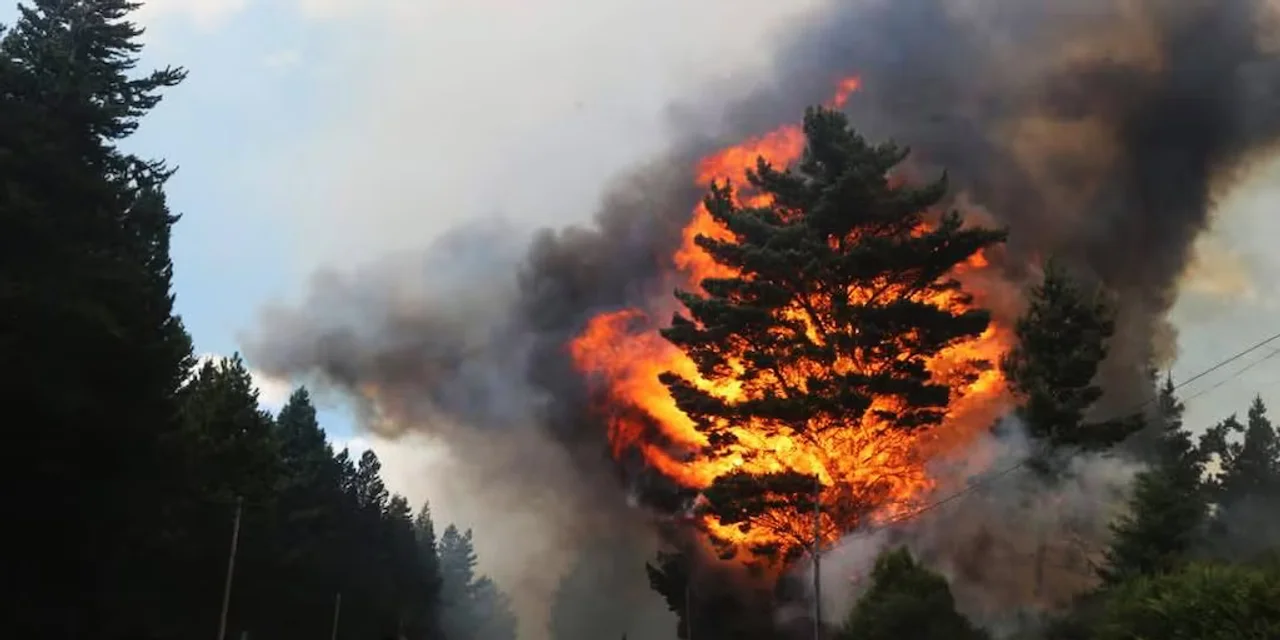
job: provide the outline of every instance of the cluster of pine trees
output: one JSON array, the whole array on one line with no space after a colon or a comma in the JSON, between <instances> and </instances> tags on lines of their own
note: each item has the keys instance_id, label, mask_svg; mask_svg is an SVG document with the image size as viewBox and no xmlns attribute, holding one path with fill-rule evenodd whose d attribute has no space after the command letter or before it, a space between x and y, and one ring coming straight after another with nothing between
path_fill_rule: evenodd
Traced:
<instances>
[{"instance_id":1,"label":"cluster of pine trees","mask_svg":"<svg viewBox=\"0 0 1280 640\"><path fill-rule=\"evenodd\" d=\"M1129 640L1145 638L1184 638L1188 640L1262 640L1280 637L1280 522L1275 509L1280 502L1280 440L1261 400L1255 400L1243 425L1233 416L1208 431L1197 444L1181 420L1182 406L1168 381L1160 392L1160 409L1152 421L1153 455L1149 467L1138 475L1125 515L1112 525L1112 539L1097 569L1098 587L1082 595L1072 610L1049 618L1021 636L1027 640ZM946 579L918 563L906 549L896 549L879 557L872 575L872 586L857 602L839 636L843 640L887 640L905 638L924 640L980 640L990 636L958 613Z\"/></svg>"},{"instance_id":2,"label":"cluster of pine trees","mask_svg":"<svg viewBox=\"0 0 1280 640\"><path fill-rule=\"evenodd\" d=\"M942 380L927 367L931 357L988 329L989 315L968 305L937 306L939 296L971 301L951 273L979 252L1004 242L1005 231L966 225L956 213L937 214L947 190L945 178L916 186L897 185L891 174L907 154L894 144L870 144L839 111L817 108L805 115L806 151L795 167L779 169L762 160L744 187L769 196L763 204L743 204L730 185L715 185L705 202L710 214L733 234L731 238L698 237L699 246L738 275L702 280L701 291L676 294L685 310L662 335L690 357L707 380L739 383L757 394L749 401L727 403L676 372L661 378L709 443L702 456L742 456L732 426L744 418L802 439L822 440L861 426L870 414L886 429L915 430L938 425L962 384L987 367L999 366L1019 400L1017 415L1034 445L1024 466L1048 487L1065 480L1072 457L1086 451L1140 459L1146 469L1135 482L1127 515L1117 522L1096 576L1098 585L1067 615L1036 626L1035 636L1068 640L1162 638L1280 638L1280 515L1280 441L1260 398L1250 408L1246 425L1231 417L1197 441L1182 424L1182 408L1172 381L1154 385L1155 405L1100 419L1098 378L1117 324L1106 295L1088 289L1062 265L1049 261L1016 328L1017 344L998 362L972 362ZM977 639L987 634L957 612L948 583L901 548L879 557L871 582L840 634L848 640ZM878 502L875 488L820 484L820 479L788 471L759 474L740 471L715 479L700 508L727 524L769 530L816 513L840 531L851 531ZM763 617L742 628L751 611L727 620L707 598L689 597L687 561L668 551L649 570L653 586L681 618L681 637L742 638L770 622ZM758 545L723 553L787 559L809 550ZM699 621L697 634L689 634L689 619Z\"/></svg>"},{"instance_id":3,"label":"cluster of pine trees","mask_svg":"<svg viewBox=\"0 0 1280 640\"><path fill-rule=\"evenodd\" d=\"M140 30L127 20L137 5L127 0L35 0L21 8L16 24L0 27L0 356L14 375L4 387L14 456L3 466L10 475L9 531L3 574L9 590L6 632L20 638L212 638L222 618L234 530L238 530L226 619L226 637L315 639L381 637L511 640L516 624L505 597L488 578L476 575L470 534L449 525L438 540L426 506L415 515L404 498L388 494L375 454L331 450L306 390L296 391L276 417L262 410L250 375L239 358L196 365L189 337L173 308L170 232L177 219L166 206L164 187L171 168L124 151L122 145L166 89L184 80L181 68L135 74Z\"/></svg>"}]
</instances>

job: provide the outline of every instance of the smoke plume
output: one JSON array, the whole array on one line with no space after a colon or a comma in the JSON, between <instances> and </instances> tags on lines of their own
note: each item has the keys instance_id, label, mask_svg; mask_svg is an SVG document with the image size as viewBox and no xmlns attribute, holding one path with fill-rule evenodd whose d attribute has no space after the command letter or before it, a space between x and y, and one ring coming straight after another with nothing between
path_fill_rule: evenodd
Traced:
<instances>
[{"instance_id":1,"label":"smoke plume","mask_svg":"<svg viewBox=\"0 0 1280 640\"><path fill-rule=\"evenodd\" d=\"M1017 464L1036 452L1021 424L1011 417L961 455L935 468L942 494L955 497L905 522L850 535L822 557L824 619L835 626L844 620L857 598L868 585L867 578L878 555L891 547L904 545L921 560L948 578L961 611L1001 637L1035 627L1049 613L1070 605L1074 597L1095 584L1110 525L1124 510L1128 485L1141 466L1115 455L1095 453L1068 455L1063 473L1050 479ZM805 584L811 584L812 574L806 566Z\"/></svg>"},{"instance_id":2,"label":"smoke plume","mask_svg":"<svg viewBox=\"0 0 1280 640\"><path fill-rule=\"evenodd\" d=\"M663 276L697 197L690 171L695 159L736 140L797 119L804 106L826 98L837 79L858 73L864 87L847 106L855 126L872 139L892 138L913 148L913 169L949 172L957 206L1011 228L1011 240L1000 262L1013 283L1025 282L1040 259L1053 255L1112 290L1119 305L1119 328L1103 378L1108 393L1102 412L1148 395L1146 368L1174 356L1175 336L1166 319L1198 234L1210 224L1215 202L1280 135L1280 66L1274 4L1260 0L1080 0L1033 3L1022 0L834 0L779 41L770 78L755 78L737 100L692 99L672 109L679 138L667 155L640 167L610 188L591 226L534 232L480 223L427 248L424 257L396 258L349 276L318 275L302 305L270 309L245 348L251 363L274 376L320 380L364 402L368 426L384 434L426 433L456 458L460 486L502 509L536 510L548 540L523 576L546 573L545 549L557 549L560 567L587 541L647 539L643 515L625 506L635 473L610 461L604 430L563 347L593 314L670 294ZM988 491L935 512L898 534L946 568L971 611L1016 604L1031 562L1020 555L970 566L956 550L999 546L1028 532L998 530L1010 521L1035 522L1057 536L1066 524L1029 505L1025 492ZM1080 459L1074 482L1036 499L1093 504L1125 477L1112 460ZM1067 578L1040 580L1051 601L1074 588ZM995 311L1007 320L1017 311L1016 299ZM881 543L875 536L850 543L870 550ZM523 532L510 530L509 545L524 545ZM546 583L519 586L550 595Z\"/></svg>"}]
</instances>

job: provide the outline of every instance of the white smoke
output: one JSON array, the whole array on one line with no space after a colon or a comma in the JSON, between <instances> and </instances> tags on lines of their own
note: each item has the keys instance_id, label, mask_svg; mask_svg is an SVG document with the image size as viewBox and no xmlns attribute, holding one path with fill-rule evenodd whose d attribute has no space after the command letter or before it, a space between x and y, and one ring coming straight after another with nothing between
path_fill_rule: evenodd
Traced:
<instances>
[{"instance_id":1,"label":"white smoke","mask_svg":"<svg viewBox=\"0 0 1280 640\"><path fill-rule=\"evenodd\" d=\"M1079 453L1070 457L1063 475L1051 482L1021 465L1034 451L1021 422L1010 418L952 460L938 462L934 469L942 483L921 514L886 527L855 532L822 555L823 621L834 626L842 625L858 598L870 584L869 576L879 553L901 544L949 581L961 612L1000 635L1014 631L1027 620L1070 603L1073 597L1092 584L1108 538L1109 525L1122 511L1127 490L1141 466L1108 453ZM806 566L805 584L812 584L811 566Z\"/></svg>"}]
</instances>

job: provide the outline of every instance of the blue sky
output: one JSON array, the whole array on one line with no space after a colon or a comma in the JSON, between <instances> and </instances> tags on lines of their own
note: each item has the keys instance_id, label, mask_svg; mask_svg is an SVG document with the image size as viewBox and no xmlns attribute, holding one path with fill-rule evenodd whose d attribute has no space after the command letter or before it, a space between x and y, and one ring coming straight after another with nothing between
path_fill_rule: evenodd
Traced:
<instances>
[{"instance_id":1,"label":"blue sky","mask_svg":"<svg viewBox=\"0 0 1280 640\"><path fill-rule=\"evenodd\" d=\"M182 5L149 19L145 63L182 65L191 71L188 81L168 94L163 104L146 121L133 142L141 153L167 158L181 168L168 187L173 208L184 216L175 231L173 249L178 307L201 353L230 354L238 349L237 333L252 324L259 304L295 288L299 267L291 246L292 220L271 209L271 175L261 172L266 151L295 143L325 115L311 105L330 79L320 70L329 55L316 44L336 26L322 21L303 21L287 4L276 2L254 5L235 13L235 3L192 3L185 13ZM321 421L336 440L351 439L353 427L347 411L330 401L322 407ZM264 381L261 385L263 404L277 407L288 387ZM298 68L304 54L311 58L311 73Z\"/></svg>"},{"instance_id":2,"label":"blue sky","mask_svg":"<svg viewBox=\"0 0 1280 640\"><path fill-rule=\"evenodd\" d=\"M172 209L184 216L174 231L173 248L177 305L200 353L227 355L238 350L238 333L252 325L259 306L299 286L300 275L313 266L300 261L294 244L300 240L295 217L281 214L272 195L279 170L268 165L278 150L298 146L318 125L341 110L344 94L334 89L340 76L351 72L343 64L358 59L331 45L353 26L304 13L304 6L324 7L320 4L273 2L243 3L236 0L159 0L143 8L141 19L148 29L143 67L184 66L191 72L188 80L168 94L127 145L145 156L165 158L180 169L167 187ZM338 441L353 437L353 423L346 409L329 400L322 408L321 421ZM260 385L264 404L275 409L289 390L287 385L264 380ZM17 12L8 1L0 9L0 21L12 22Z\"/></svg>"}]
</instances>

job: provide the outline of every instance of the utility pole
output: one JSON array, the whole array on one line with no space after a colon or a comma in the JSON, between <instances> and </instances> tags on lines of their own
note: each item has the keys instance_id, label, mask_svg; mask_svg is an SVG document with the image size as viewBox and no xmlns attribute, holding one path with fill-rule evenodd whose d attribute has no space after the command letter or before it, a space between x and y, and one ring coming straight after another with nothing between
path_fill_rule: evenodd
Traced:
<instances>
[{"instance_id":1,"label":"utility pole","mask_svg":"<svg viewBox=\"0 0 1280 640\"><path fill-rule=\"evenodd\" d=\"M243 504L243 497L237 497L229 555L227 571L222 602L218 634L216 640L225 640L228 613L234 573L234 568L237 551Z\"/></svg>"},{"instance_id":2,"label":"utility pole","mask_svg":"<svg viewBox=\"0 0 1280 640\"><path fill-rule=\"evenodd\" d=\"M337 592L335 597L335 601L333 619L331 636L331 640L336 640L338 633L341 604L341 592Z\"/></svg>"},{"instance_id":3,"label":"utility pole","mask_svg":"<svg viewBox=\"0 0 1280 640\"><path fill-rule=\"evenodd\" d=\"M820 580L821 521L821 478L820 474L815 473L813 494L814 508L814 534L812 550L813 570L813 590L814 598L813 617L813 634L814 640L821 640L821 599L822 595Z\"/></svg>"}]
</instances>

